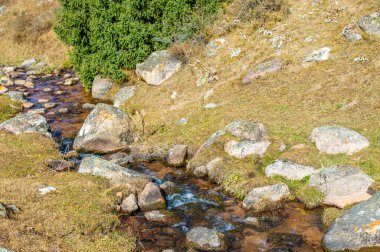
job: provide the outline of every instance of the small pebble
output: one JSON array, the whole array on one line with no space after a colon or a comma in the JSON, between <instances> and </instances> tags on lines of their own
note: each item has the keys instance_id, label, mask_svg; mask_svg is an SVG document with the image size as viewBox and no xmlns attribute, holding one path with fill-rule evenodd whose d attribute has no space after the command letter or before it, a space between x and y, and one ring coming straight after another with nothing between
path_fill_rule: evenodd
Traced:
<instances>
[{"instance_id":1,"label":"small pebble","mask_svg":"<svg viewBox=\"0 0 380 252\"><path fill-rule=\"evenodd\" d=\"M29 81L27 81L24 85L24 87L29 88L34 88L35 87L33 83Z\"/></svg>"},{"instance_id":2,"label":"small pebble","mask_svg":"<svg viewBox=\"0 0 380 252\"><path fill-rule=\"evenodd\" d=\"M46 103L50 101L47 99L41 98L43 99L39 99L38 102L39 103Z\"/></svg>"},{"instance_id":3,"label":"small pebble","mask_svg":"<svg viewBox=\"0 0 380 252\"><path fill-rule=\"evenodd\" d=\"M51 92L53 90L50 88L44 88L43 91L46 92Z\"/></svg>"},{"instance_id":4,"label":"small pebble","mask_svg":"<svg viewBox=\"0 0 380 252\"><path fill-rule=\"evenodd\" d=\"M27 113L32 114L45 114L46 112L47 111L43 108L39 108L37 109L32 109L27 112Z\"/></svg>"},{"instance_id":5,"label":"small pebble","mask_svg":"<svg viewBox=\"0 0 380 252\"><path fill-rule=\"evenodd\" d=\"M30 102L26 102L22 104L24 108L29 109L33 107L34 105L34 104Z\"/></svg>"},{"instance_id":6,"label":"small pebble","mask_svg":"<svg viewBox=\"0 0 380 252\"><path fill-rule=\"evenodd\" d=\"M23 85L27 82L25 80L17 79L19 80L15 80L14 84L17 86L25 86Z\"/></svg>"},{"instance_id":7,"label":"small pebble","mask_svg":"<svg viewBox=\"0 0 380 252\"><path fill-rule=\"evenodd\" d=\"M56 107L57 105L57 104L52 102L48 102L44 104L44 106L46 109L50 109Z\"/></svg>"},{"instance_id":8,"label":"small pebble","mask_svg":"<svg viewBox=\"0 0 380 252\"><path fill-rule=\"evenodd\" d=\"M55 93L58 95L66 94L65 93L65 91L59 90Z\"/></svg>"},{"instance_id":9,"label":"small pebble","mask_svg":"<svg viewBox=\"0 0 380 252\"><path fill-rule=\"evenodd\" d=\"M96 106L94 104L86 103L84 104L83 104L82 108L85 109L92 109Z\"/></svg>"},{"instance_id":10,"label":"small pebble","mask_svg":"<svg viewBox=\"0 0 380 252\"><path fill-rule=\"evenodd\" d=\"M57 111L62 114L67 114L69 112L68 108L62 108Z\"/></svg>"}]
</instances>

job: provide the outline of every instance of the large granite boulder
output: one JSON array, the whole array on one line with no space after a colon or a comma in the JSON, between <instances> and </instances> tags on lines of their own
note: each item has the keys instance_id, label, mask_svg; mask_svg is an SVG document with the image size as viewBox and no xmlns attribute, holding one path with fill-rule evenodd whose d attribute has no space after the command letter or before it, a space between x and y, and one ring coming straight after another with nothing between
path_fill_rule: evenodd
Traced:
<instances>
[{"instance_id":1,"label":"large granite boulder","mask_svg":"<svg viewBox=\"0 0 380 252\"><path fill-rule=\"evenodd\" d=\"M380 12L376 12L378 13L373 13L369 15L365 16L360 19L358 23L361 29L362 29L367 33L371 35L380 35Z\"/></svg>"},{"instance_id":2,"label":"large granite boulder","mask_svg":"<svg viewBox=\"0 0 380 252\"><path fill-rule=\"evenodd\" d=\"M121 110L113 106L99 103L94 108L86 119L74 142L74 149L78 151L102 154L116 152L125 150L132 141L133 140L132 133L133 124L130 118Z\"/></svg>"},{"instance_id":3,"label":"large granite boulder","mask_svg":"<svg viewBox=\"0 0 380 252\"><path fill-rule=\"evenodd\" d=\"M266 167L265 172L266 176L269 177L278 175L283 177L289 180L300 180L317 172L313 167L300 165L286 160L277 160L276 162Z\"/></svg>"},{"instance_id":4,"label":"large granite boulder","mask_svg":"<svg viewBox=\"0 0 380 252\"><path fill-rule=\"evenodd\" d=\"M310 140L314 142L321 153L332 154L342 154L342 153L350 155L363 149L368 147L369 143L368 139L355 131L343 127L337 126L322 126L324 127L317 128L313 130L310 136Z\"/></svg>"},{"instance_id":5,"label":"large granite boulder","mask_svg":"<svg viewBox=\"0 0 380 252\"><path fill-rule=\"evenodd\" d=\"M331 166L333 167L322 168L318 173L312 174L309 181L309 185L319 189L325 194L324 203L328 205L333 205L342 208L348 205L366 200L371 197L367 191L374 181L369 176L359 169L351 166Z\"/></svg>"},{"instance_id":6,"label":"large granite boulder","mask_svg":"<svg viewBox=\"0 0 380 252\"><path fill-rule=\"evenodd\" d=\"M280 207L283 200L284 200L288 197L290 193L289 189L286 184L282 183L277 184L263 187L255 188L248 193L245 197L243 201L243 208L246 210L252 210L256 212L259 212L276 209Z\"/></svg>"},{"instance_id":7,"label":"large granite boulder","mask_svg":"<svg viewBox=\"0 0 380 252\"><path fill-rule=\"evenodd\" d=\"M50 128L45 117L42 116L37 114L31 114L27 113L29 114L21 114L4 122L0 124L0 130L11 132L17 135L19 134L26 133L36 133L49 137L51 137Z\"/></svg>"},{"instance_id":8,"label":"large granite boulder","mask_svg":"<svg viewBox=\"0 0 380 252\"><path fill-rule=\"evenodd\" d=\"M85 174L90 174L96 176L102 177L107 179L114 185L123 185L128 186L132 189L138 191L142 191L146 184L153 180L148 176L127 168L122 167L112 162L99 158L92 156L83 159L81 163L79 168L78 173Z\"/></svg>"},{"instance_id":9,"label":"large granite boulder","mask_svg":"<svg viewBox=\"0 0 380 252\"><path fill-rule=\"evenodd\" d=\"M203 251L220 251L226 249L226 245L224 239L224 234L220 233L213 229L209 229L204 227L195 227L190 230L186 235L187 241L187 246L190 248L199 249Z\"/></svg>"},{"instance_id":10,"label":"large granite boulder","mask_svg":"<svg viewBox=\"0 0 380 252\"><path fill-rule=\"evenodd\" d=\"M156 86L161 84L168 79L181 68L182 63L171 53L167 50L162 51L153 52L144 63L136 65L136 74L142 78L148 84Z\"/></svg>"},{"instance_id":11,"label":"large granite boulder","mask_svg":"<svg viewBox=\"0 0 380 252\"><path fill-rule=\"evenodd\" d=\"M103 78L99 75L94 78L94 79L92 87L92 98L102 100L108 100L110 99L108 96L111 89L112 89L113 83L111 79Z\"/></svg>"},{"instance_id":12,"label":"large granite boulder","mask_svg":"<svg viewBox=\"0 0 380 252\"><path fill-rule=\"evenodd\" d=\"M324 246L330 251L356 251L362 249L373 248L367 251L380 251L380 192L378 192L368 200L358 204L337 218L330 226L323 239Z\"/></svg>"}]
</instances>

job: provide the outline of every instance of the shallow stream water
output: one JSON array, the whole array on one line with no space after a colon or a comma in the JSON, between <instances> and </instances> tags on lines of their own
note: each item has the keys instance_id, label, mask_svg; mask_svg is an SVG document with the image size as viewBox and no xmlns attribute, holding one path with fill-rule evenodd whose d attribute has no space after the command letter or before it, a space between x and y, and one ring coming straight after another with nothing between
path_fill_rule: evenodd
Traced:
<instances>
[{"instance_id":1,"label":"shallow stream water","mask_svg":"<svg viewBox=\"0 0 380 252\"><path fill-rule=\"evenodd\" d=\"M280 210L258 215L248 214L241 208L241 203L223 194L218 186L210 182L187 175L184 169L167 167L159 163L152 163L148 164L134 164L129 167L152 176L158 185L165 180L174 181L179 188L181 192L166 197L168 207L171 217L168 222L150 222L146 220L143 213L139 212L129 217L120 215L123 224L121 229L137 236L140 250L145 251L161 251L165 249L174 249L174 251L186 251L185 243L187 230L197 226L212 228L224 233L228 246L228 251L322 251L321 242L323 232L319 210L306 210L298 203L288 203ZM79 83L72 86L65 86L59 83L64 82L63 74L68 73L75 75L70 71L63 71L60 75L37 76L33 81L36 87L32 89L26 89L22 87L12 87L11 90L17 90L29 92L28 101L36 104L32 109L44 107L36 101L43 98L58 104L55 108L47 109L46 117L56 138L63 146L62 150L66 151L71 148L72 140L80 129L86 117L90 111L82 108L83 103L94 103L89 94L85 92ZM257 225L246 224L246 217L256 217L258 221ZM62 114L57 111L61 108L68 108L70 113ZM27 74L20 74L13 79L27 79ZM58 90L65 91L65 94L57 95ZM48 92L42 90L49 87L52 91Z\"/></svg>"}]
</instances>

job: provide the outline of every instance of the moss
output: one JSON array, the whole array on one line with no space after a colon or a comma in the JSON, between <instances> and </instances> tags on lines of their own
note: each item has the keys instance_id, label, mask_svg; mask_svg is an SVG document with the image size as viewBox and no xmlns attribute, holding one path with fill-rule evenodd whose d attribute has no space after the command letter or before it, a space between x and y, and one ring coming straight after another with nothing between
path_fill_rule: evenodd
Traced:
<instances>
[{"instance_id":1,"label":"moss","mask_svg":"<svg viewBox=\"0 0 380 252\"><path fill-rule=\"evenodd\" d=\"M309 186L306 185L301 187L297 190L295 192L295 196L297 200L298 200L306 206L306 208L311 209L315 208L322 205L324 196L322 192L320 192L317 188Z\"/></svg>"},{"instance_id":2,"label":"moss","mask_svg":"<svg viewBox=\"0 0 380 252\"><path fill-rule=\"evenodd\" d=\"M325 208L322 215L322 221L325 227L328 227L335 219L341 215L344 211L343 209L333 208L335 207L331 207L329 208Z\"/></svg>"},{"instance_id":3,"label":"moss","mask_svg":"<svg viewBox=\"0 0 380 252\"><path fill-rule=\"evenodd\" d=\"M0 96L0 123L4 121L9 119L15 115L19 112L20 112L22 108L20 103L18 102L11 101L9 97L4 95Z\"/></svg>"},{"instance_id":4,"label":"moss","mask_svg":"<svg viewBox=\"0 0 380 252\"><path fill-rule=\"evenodd\" d=\"M65 251L131 251L135 250L134 238L126 234L119 234L115 233L120 224L119 218L113 213L113 206L114 196L109 193L108 182L102 179L90 176L84 176L74 172L58 173L50 171L45 164L46 159L59 159L60 155L56 145L53 141L39 135L29 134L16 135L0 132L0 193L2 202L9 204L14 204L20 208L21 212L12 219L3 220L0 226L0 233L8 235L2 240L4 246L9 247L16 251L40 251L60 250ZM53 186L58 189L42 197L38 193L38 187Z\"/></svg>"}]
</instances>

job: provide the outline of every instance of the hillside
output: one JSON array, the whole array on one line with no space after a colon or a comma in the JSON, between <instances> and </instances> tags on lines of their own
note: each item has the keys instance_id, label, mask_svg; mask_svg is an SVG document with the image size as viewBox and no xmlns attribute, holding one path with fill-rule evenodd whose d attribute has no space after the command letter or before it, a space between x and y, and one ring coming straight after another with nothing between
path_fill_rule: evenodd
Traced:
<instances>
[{"instance_id":1,"label":"hillside","mask_svg":"<svg viewBox=\"0 0 380 252\"><path fill-rule=\"evenodd\" d=\"M180 252L190 248L206 250L213 246L211 241L202 247L197 241L197 235L218 241L218 251L240 251L288 249L298 251L342 251L346 248L362 251L377 251L379 227L378 199L380 187L380 77L380 35L368 32L364 26L380 30L380 16L370 24L363 24L363 18L380 10L380 0L239 0L227 1L217 14L216 21L202 29L193 39L175 43L165 51L154 53L134 69L123 69L129 80L122 82L113 81L105 76L96 76L91 93L85 93L72 69L67 71L70 48L59 41L52 28L60 7L58 1L0 0L0 6L6 6L5 14L0 14L0 65L17 67L26 59L32 58L49 63L42 76L25 68L1 69L0 110L0 180L0 203L19 205L22 213L0 225L0 246L22 252L29 246L36 251L162 251L168 247ZM12 135L2 123L23 111L28 113L34 109L45 109L42 114L58 136L47 141L38 134ZM47 158L74 163L75 169L60 173L48 170ZM59 191L45 197L36 196L35 191L43 185L54 185ZM18 78L34 82L36 91L15 85L6 86L8 80L16 83ZM7 90L29 92L20 102L9 101ZM159 198L153 208L146 207L141 199L145 193ZM76 173L78 167L80 172L105 177L106 179ZM79 133L69 138L65 131ZM195 229L205 225L211 230ZM186 205L178 210L175 203ZM147 182L146 175L157 184ZM24 106L31 101L33 109ZM53 139L60 144L60 153ZM47 102L40 102L40 98L48 98ZM53 101L52 109L45 105ZM124 210L132 205L135 210ZM75 157L66 157L72 151ZM271 176L268 166L274 169Z\"/></svg>"}]
</instances>

